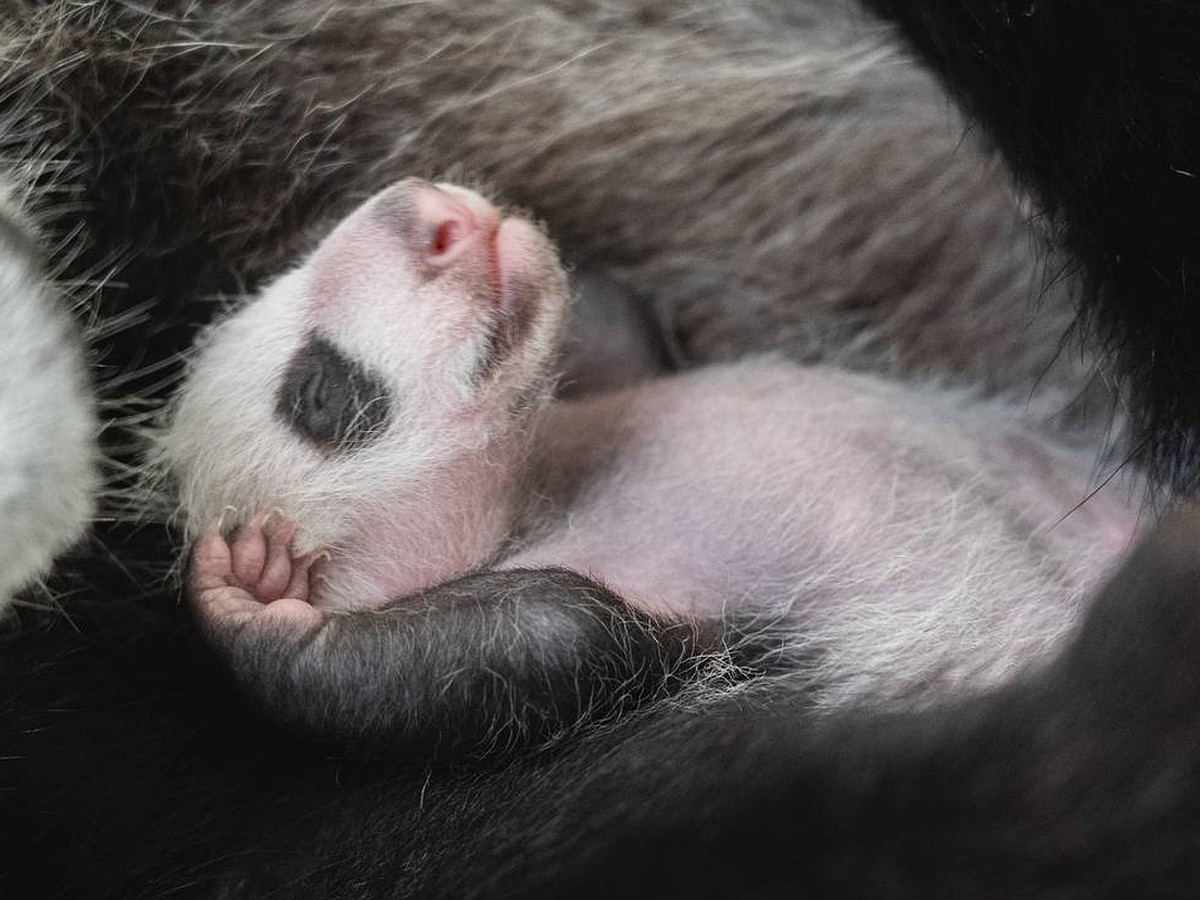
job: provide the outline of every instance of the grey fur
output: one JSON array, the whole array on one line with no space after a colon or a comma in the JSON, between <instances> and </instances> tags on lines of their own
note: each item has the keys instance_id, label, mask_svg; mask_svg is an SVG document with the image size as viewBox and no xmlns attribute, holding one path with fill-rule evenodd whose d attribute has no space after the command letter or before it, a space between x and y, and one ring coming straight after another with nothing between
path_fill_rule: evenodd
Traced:
<instances>
[{"instance_id":1,"label":"grey fur","mask_svg":"<svg viewBox=\"0 0 1200 900\"><path fill-rule=\"evenodd\" d=\"M598 274L644 305L681 368L775 348L803 361L830 361L884 375L955 382L970 392L1047 396L1049 404L1084 394L1074 419L1103 419L1113 397L1092 382L1090 357L1059 345L1074 316L1069 282L1054 281L1045 295L1036 242L1005 176L979 152L933 82L895 49L889 31L845 13L834 2L461 2L331 4L314 0L137 4L58 1L10 5L0 20L0 156L29 191L68 280L117 271L90 300L95 317L108 322L152 299L153 319L142 328L103 342L107 366L151 370L142 387L158 387L155 367L188 345L191 324L209 315L201 300L214 291L242 292L297 257L317 229L400 175L457 171L482 179L547 221L574 263ZM538 585L518 579L478 595L521 604ZM489 737L521 722L495 722L465 704L458 710ZM569 581L552 584L588 611L589 588ZM619 664L599 693L616 699L629 671ZM455 651L464 648L442 639L450 673L463 670ZM486 652L472 671L484 684L495 669ZM490 635L491 609L481 604L473 622ZM540 632L516 649L538 659ZM109 393L128 391L130 382L112 379ZM331 709L316 702L300 712L316 715ZM275 658L247 656L269 671ZM412 642L419 660L427 631ZM634 647L619 660L642 662ZM579 654L589 674L595 654Z\"/></svg>"},{"instance_id":2,"label":"grey fur","mask_svg":"<svg viewBox=\"0 0 1200 900\"><path fill-rule=\"evenodd\" d=\"M1136 531L1136 479L1095 486L1095 455L1040 433L1011 403L775 359L753 358L555 403L546 388L545 363L559 352L567 286L544 235L519 218L469 225L446 187L408 179L386 189L339 223L314 253L205 334L160 442L165 464L180 487L181 518L197 539L189 581L197 616L225 656L268 706L291 721L310 721L315 703L323 731L382 732L403 743L457 700L427 699L413 686L473 679L471 664L444 677L432 662L445 647L459 647L451 629L430 627L444 602L495 617L496 632L483 645L511 648L480 668L505 672L515 708L558 707L540 692L560 683L556 646L538 644L537 614L522 610L521 642L501 636L508 612L487 593L462 603L496 571L566 570L659 623L694 622L728 646L769 634L826 709L900 699L921 702L999 683L1059 645L1090 594L1128 548ZM410 410L378 421L371 441L332 450L295 425L303 410L322 421L349 421L362 406L387 405L395 397ZM313 344L328 346L334 362L303 369L314 396L281 417L274 399ZM475 378L482 334L494 333L496 315L528 321L483 379ZM493 264L525 287L503 301L482 272ZM336 389L345 372L370 372L371 395ZM568 621L597 614L571 603L550 603ZM453 254L436 238L446 221L459 223ZM469 614L462 622L464 646L479 640ZM425 645L431 664L412 660ZM309 559L325 554L312 578Z\"/></svg>"},{"instance_id":3,"label":"grey fur","mask_svg":"<svg viewBox=\"0 0 1200 900\"><path fill-rule=\"evenodd\" d=\"M8 159L60 161L34 185L44 219L57 234L74 233L81 265L136 249L122 277L157 299L165 315L212 289L252 284L296 256L315 222L341 214L399 175L459 172L484 181L547 222L568 256L637 297L657 320L677 365L691 365L769 348L891 375L933 376L1024 398L1039 388L1065 401L1083 394L1082 415L1107 414L1113 397L1093 382L1090 358L1060 341L1074 319L1069 287L1037 264L1037 243L1006 177L977 149L938 88L896 48L890 31L832 2L612 2L367 3L284 2L156 4L153 13L137 5L57 1L0 22L0 86L7 97L2 150ZM108 314L141 298L114 287L97 301Z\"/></svg>"},{"instance_id":4,"label":"grey fur","mask_svg":"<svg viewBox=\"0 0 1200 900\"><path fill-rule=\"evenodd\" d=\"M1091 359L1062 340L1073 319L1069 280L1048 280L1025 212L1003 173L975 147L937 86L895 47L890 31L832 3L593 3L459 2L330 4L319 1L140 5L57 1L0 20L1 137L5 159L15 160L48 234L67 243L69 277L120 259L119 274L91 299L101 320L153 298L157 320L146 344L119 337L106 348L117 365L157 365L182 349L187 335L156 331L157 323L193 322L209 314L197 301L213 290L253 286L295 259L321 227L400 175L457 171L481 180L546 221L572 263L596 273L650 313L675 364L684 367L771 350L895 377L943 381L1036 403L1039 412L1081 398L1068 421L1103 421L1114 397L1093 379Z\"/></svg>"}]
</instances>

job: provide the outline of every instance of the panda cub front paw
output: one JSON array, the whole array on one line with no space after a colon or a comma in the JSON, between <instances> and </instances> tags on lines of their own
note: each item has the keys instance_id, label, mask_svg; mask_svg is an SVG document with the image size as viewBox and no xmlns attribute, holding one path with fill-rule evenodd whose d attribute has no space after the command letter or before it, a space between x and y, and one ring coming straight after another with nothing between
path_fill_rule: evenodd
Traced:
<instances>
[{"instance_id":1,"label":"panda cub front paw","mask_svg":"<svg viewBox=\"0 0 1200 900\"><path fill-rule=\"evenodd\" d=\"M206 632L220 634L254 625L308 629L321 623L324 615L308 602L314 563L322 555L318 552L296 556L293 547L295 525L277 512L258 513L229 537L224 535L221 521L214 523L201 534L193 549L188 571L188 588L192 603Z\"/></svg>"}]
</instances>

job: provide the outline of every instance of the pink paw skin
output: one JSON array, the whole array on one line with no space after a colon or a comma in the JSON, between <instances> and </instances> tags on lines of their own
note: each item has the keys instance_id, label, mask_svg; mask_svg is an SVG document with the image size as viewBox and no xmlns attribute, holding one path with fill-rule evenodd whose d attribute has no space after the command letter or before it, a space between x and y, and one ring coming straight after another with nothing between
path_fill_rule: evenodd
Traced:
<instances>
[{"instance_id":1,"label":"pink paw skin","mask_svg":"<svg viewBox=\"0 0 1200 900\"><path fill-rule=\"evenodd\" d=\"M239 630L250 625L279 626L308 629L321 623L324 615L308 602L313 565L320 553L295 556L292 545L296 528L277 512L256 514L229 538L224 537L221 522L214 522L196 541L189 565L188 580L192 602L205 628L211 631Z\"/></svg>"}]
</instances>

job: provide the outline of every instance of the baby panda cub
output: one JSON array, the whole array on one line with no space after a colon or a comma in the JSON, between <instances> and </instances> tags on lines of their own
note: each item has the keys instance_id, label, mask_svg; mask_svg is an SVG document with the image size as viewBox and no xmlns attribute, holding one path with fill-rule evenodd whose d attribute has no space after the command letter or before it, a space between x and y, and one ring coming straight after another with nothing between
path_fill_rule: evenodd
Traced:
<instances>
[{"instance_id":1,"label":"baby panda cub","mask_svg":"<svg viewBox=\"0 0 1200 900\"><path fill-rule=\"evenodd\" d=\"M1137 526L1133 484L1094 491L1094 456L1048 438L1003 404L765 357L704 369L569 400L554 399L556 360L570 294L554 246L536 225L460 187L407 179L375 195L334 228L312 255L206 333L160 440L194 545L187 583L202 628L250 692L280 718L339 740L479 749L560 728L665 688L697 653L736 646L775 646L824 708L871 699L923 701L952 689L990 685L1053 647L1076 618L1081 602L1128 546Z\"/></svg>"}]
</instances>

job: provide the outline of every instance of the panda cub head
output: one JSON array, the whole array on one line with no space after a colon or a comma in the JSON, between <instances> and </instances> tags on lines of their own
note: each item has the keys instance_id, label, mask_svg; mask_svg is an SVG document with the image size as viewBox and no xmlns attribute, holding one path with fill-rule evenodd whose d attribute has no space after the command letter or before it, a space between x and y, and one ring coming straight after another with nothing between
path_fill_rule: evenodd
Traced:
<instances>
[{"instance_id":1,"label":"panda cub head","mask_svg":"<svg viewBox=\"0 0 1200 900\"><path fill-rule=\"evenodd\" d=\"M316 601L330 607L379 603L379 590L393 595L420 589L484 561L511 525L519 469L535 414L548 401L569 287L556 250L543 231L521 215L509 215L468 189L409 178L377 193L336 226L309 257L205 334L159 441L164 461L178 487L183 521L189 538L220 517L231 527L264 510L275 510L297 525L297 551L324 549L330 554L328 574L344 573L325 582L339 587Z\"/></svg>"}]
</instances>

